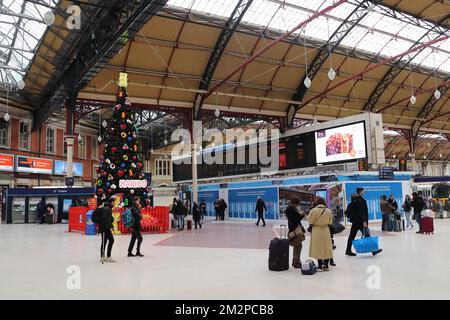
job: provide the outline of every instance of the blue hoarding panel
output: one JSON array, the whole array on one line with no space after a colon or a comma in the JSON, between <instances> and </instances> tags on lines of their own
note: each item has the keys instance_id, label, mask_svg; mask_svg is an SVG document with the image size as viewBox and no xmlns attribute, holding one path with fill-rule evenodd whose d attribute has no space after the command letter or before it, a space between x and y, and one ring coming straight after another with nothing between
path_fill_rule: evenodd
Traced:
<instances>
[{"instance_id":1,"label":"blue hoarding panel","mask_svg":"<svg viewBox=\"0 0 450 320\"><path fill-rule=\"evenodd\" d=\"M206 211L207 216L215 216L214 203L218 198L219 196L219 191L215 190L211 190L213 191L199 191L198 193L198 197L199 205L202 200L204 200L206 204Z\"/></svg>"},{"instance_id":2,"label":"blue hoarding panel","mask_svg":"<svg viewBox=\"0 0 450 320\"><path fill-rule=\"evenodd\" d=\"M367 183L360 182L354 183L349 182L345 184L346 200L347 206L350 201L351 195L356 193L356 187L364 187L364 197L367 202L369 213L369 220L381 219L380 203L380 199L382 195L386 195L388 198L392 193L400 208L403 203L403 199L404 197L402 189L402 182L389 182Z\"/></svg>"},{"instance_id":3,"label":"blue hoarding panel","mask_svg":"<svg viewBox=\"0 0 450 320\"><path fill-rule=\"evenodd\" d=\"M248 218L255 219L257 215L255 211L257 197L261 197L265 202L268 211L265 214L265 218L270 219L278 219L279 215L278 204L278 187L271 187L269 188L239 189L228 190L229 209L230 217L235 218Z\"/></svg>"}]
</instances>

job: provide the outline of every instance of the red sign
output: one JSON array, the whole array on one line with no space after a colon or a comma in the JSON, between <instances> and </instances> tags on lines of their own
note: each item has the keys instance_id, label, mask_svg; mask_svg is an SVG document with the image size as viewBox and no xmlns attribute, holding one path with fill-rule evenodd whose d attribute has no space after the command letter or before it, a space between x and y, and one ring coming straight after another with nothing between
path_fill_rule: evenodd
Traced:
<instances>
[{"instance_id":1,"label":"red sign","mask_svg":"<svg viewBox=\"0 0 450 320\"><path fill-rule=\"evenodd\" d=\"M53 174L53 160L49 159L38 158L23 156L17 156L17 172L41 173L44 174Z\"/></svg>"},{"instance_id":2,"label":"red sign","mask_svg":"<svg viewBox=\"0 0 450 320\"><path fill-rule=\"evenodd\" d=\"M2 154L0 154L0 171L14 171L14 155Z\"/></svg>"}]
</instances>

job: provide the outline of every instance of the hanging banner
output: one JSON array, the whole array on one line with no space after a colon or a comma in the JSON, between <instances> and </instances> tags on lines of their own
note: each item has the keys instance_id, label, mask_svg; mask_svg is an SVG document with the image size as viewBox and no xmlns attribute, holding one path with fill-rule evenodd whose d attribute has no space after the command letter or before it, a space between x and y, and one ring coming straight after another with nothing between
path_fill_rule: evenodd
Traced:
<instances>
[{"instance_id":1,"label":"hanging banner","mask_svg":"<svg viewBox=\"0 0 450 320\"><path fill-rule=\"evenodd\" d=\"M2 154L0 154L0 171L14 171L14 155Z\"/></svg>"},{"instance_id":2,"label":"hanging banner","mask_svg":"<svg viewBox=\"0 0 450 320\"><path fill-rule=\"evenodd\" d=\"M54 174L57 175L66 175L67 173L67 161L55 160L55 170ZM83 165L82 163L74 162L73 165L73 176L83 177Z\"/></svg>"},{"instance_id":3,"label":"hanging banner","mask_svg":"<svg viewBox=\"0 0 450 320\"><path fill-rule=\"evenodd\" d=\"M38 158L25 156L17 156L17 160L16 164L17 172L33 173L44 174L53 174L53 160L49 159Z\"/></svg>"}]
</instances>

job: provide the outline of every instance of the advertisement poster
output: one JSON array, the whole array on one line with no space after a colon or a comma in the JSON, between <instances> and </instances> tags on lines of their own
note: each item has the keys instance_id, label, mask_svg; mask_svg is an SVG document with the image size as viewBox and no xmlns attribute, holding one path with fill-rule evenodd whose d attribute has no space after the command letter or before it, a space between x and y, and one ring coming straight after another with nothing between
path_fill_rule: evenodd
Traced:
<instances>
[{"instance_id":1,"label":"advertisement poster","mask_svg":"<svg viewBox=\"0 0 450 320\"><path fill-rule=\"evenodd\" d=\"M0 171L14 171L14 155L2 154L0 154Z\"/></svg>"},{"instance_id":2,"label":"advertisement poster","mask_svg":"<svg viewBox=\"0 0 450 320\"><path fill-rule=\"evenodd\" d=\"M66 175L67 171L67 161L55 160L55 175ZM82 163L74 162L73 165L73 175L76 176L82 177L83 175L83 165Z\"/></svg>"},{"instance_id":3,"label":"advertisement poster","mask_svg":"<svg viewBox=\"0 0 450 320\"><path fill-rule=\"evenodd\" d=\"M53 160L49 159L37 158L33 157L21 156L17 156L17 172L24 172L28 173L53 174Z\"/></svg>"},{"instance_id":4,"label":"advertisement poster","mask_svg":"<svg viewBox=\"0 0 450 320\"><path fill-rule=\"evenodd\" d=\"M231 218L239 218L256 219L257 215L255 211L256 205L257 197L261 197L265 202L267 209L265 213L265 218L270 219L278 219L278 187L270 187L266 188L240 189L228 190L229 206L229 213Z\"/></svg>"},{"instance_id":5,"label":"advertisement poster","mask_svg":"<svg viewBox=\"0 0 450 320\"><path fill-rule=\"evenodd\" d=\"M330 129L322 130L316 132L315 143L316 141L316 153L317 163L324 163L354 160L366 157L366 147L364 122L352 124Z\"/></svg>"},{"instance_id":6,"label":"advertisement poster","mask_svg":"<svg viewBox=\"0 0 450 320\"><path fill-rule=\"evenodd\" d=\"M219 191L217 190L212 190L210 191L199 191L198 193L198 197L199 205L202 200L204 200L206 204L206 212L207 216L215 216L214 203L218 198L219 196Z\"/></svg>"},{"instance_id":7,"label":"advertisement poster","mask_svg":"<svg viewBox=\"0 0 450 320\"><path fill-rule=\"evenodd\" d=\"M64 199L63 202L63 212L68 212L72 204L72 199Z\"/></svg>"},{"instance_id":8,"label":"advertisement poster","mask_svg":"<svg viewBox=\"0 0 450 320\"><path fill-rule=\"evenodd\" d=\"M402 207L404 197L401 182L387 182L367 183L363 183L360 182L356 183L345 183L345 188L346 200L347 206L351 199L351 195L356 193L356 187L364 187L364 197L367 202L369 214L369 220L376 220L381 219L380 200L381 196L385 194L388 198L392 193L400 208Z\"/></svg>"}]
</instances>

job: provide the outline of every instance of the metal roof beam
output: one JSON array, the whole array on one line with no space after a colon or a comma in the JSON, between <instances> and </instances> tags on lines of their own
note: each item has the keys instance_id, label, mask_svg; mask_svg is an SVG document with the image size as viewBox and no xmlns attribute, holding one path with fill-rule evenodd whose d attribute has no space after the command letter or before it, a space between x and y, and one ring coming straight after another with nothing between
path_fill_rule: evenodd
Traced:
<instances>
[{"instance_id":1,"label":"metal roof beam","mask_svg":"<svg viewBox=\"0 0 450 320\"><path fill-rule=\"evenodd\" d=\"M318 53L314 58L308 68L308 73L304 76L297 89L297 91L293 96L291 100L302 101L308 90L304 83L306 76L313 80L329 57L331 52L332 52L339 46L341 42L350 32L368 13L368 6L372 4L372 2L366 0L361 2L341 24L335 31L329 40L321 46ZM298 105L290 104L286 112L288 127L292 127L296 112L299 107Z\"/></svg>"},{"instance_id":2,"label":"metal roof beam","mask_svg":"<svg viewBox=\"0 0 450 320\"><path fill-rule=\"evenodd\" d=\"M237 27L253 1L254 0L239 0L236 6L226 24L226 28L222 29L222 31L209 58L209 60L204 70L199 87L200 90L208 90L210 84L216 69L223 54ZM194 119L198 119L200 111L204 101L202 94L198 93L195 99L193 111L194 113Z\"/></svg>"},{"instance_id":3,"label":"metal roof beam","mask_svg":"<svg viewBox=\"0 0 450 320\"><path fill-rule=\"evenodd\" d=\"M105 1L101 2L110 9L101 11L101 16L97 19L95 19L93 25L89 25L88 37L84 36L79 48L77 56L66 70L52 83L48 95L39 109L35 112L33 129L35 130L41 126L55 111L62 109L67 98L75 97L81 89L85 87L110 60L169 0L154 0L138 1L134 0L120 1Z\"/></svg>"},{"instance_id":4,"label":"metal roof beam","mask_svg":"<svg viewBox=\"0 0 450 320\"><path fill-rule=\"evenodd\" d=\"M434 93L428 100L419 113L417 117L418 118L426 119L430 114L436 104L439 100L435 98ZM411 127L413 137L416 138L422 125L423 125L436 119L444 115L439 115L438 117L434 117L425 121L423 121L415 120ZM450 77L448 77L444 83L444 85L438 88L441 94L442 95L447 92L450 88Z\"/></svg>"},{"instance_id":5,"label":"metal roof beam","mask_svg":"<svg viewBox=\"0 0 450 320\"><path fill-rule=\"evenodd\" d=\"M407 60L402 60L406 55L401 56L390 68L383 78L379 83L372 93L367 102L364 109L372 112L377 104L380 98L393 81L405 68L408 65L420 54L425 47L420 50L416 51L413 55L409 55ZM421 42L425 39L431 40L430 36L435 33L438 33L440 37L448 30L444 30L437 25L426 33L411 46L411 49L421 44ZM440 21L444 21L450 18L450 14L449 14Z\"/></svg>"}]
</instances>

